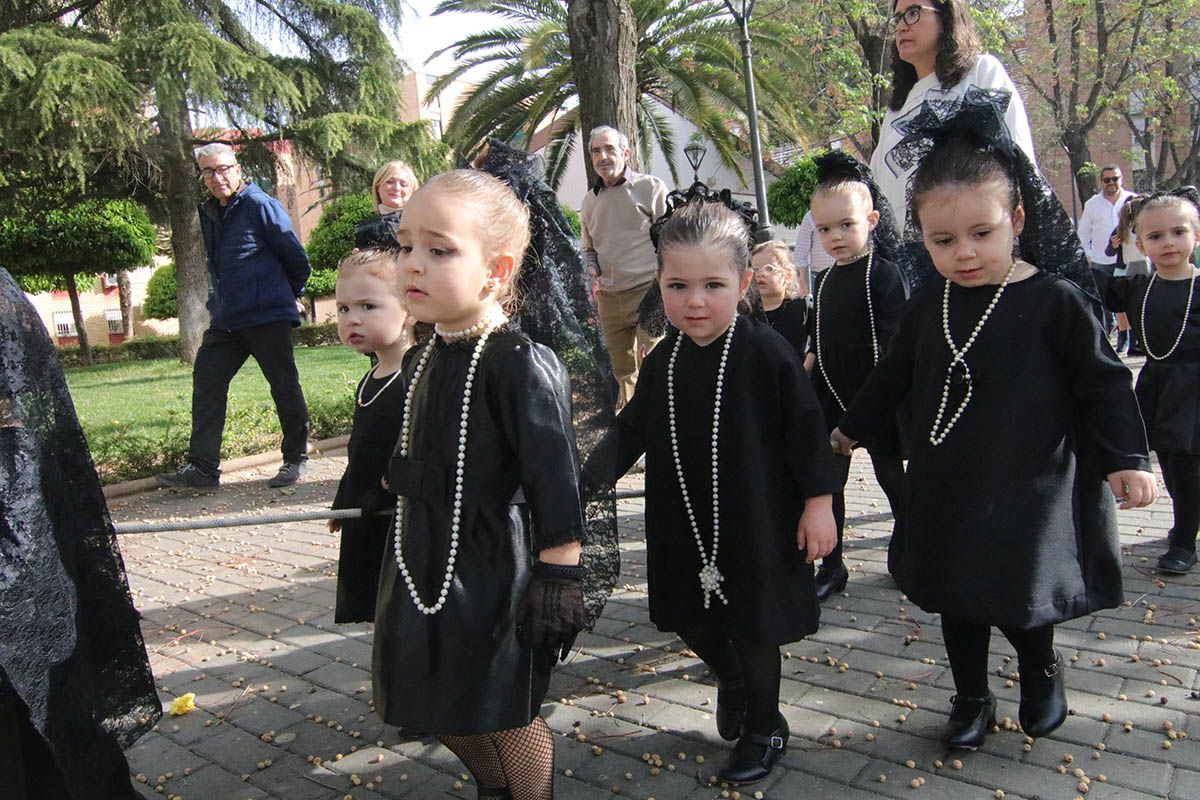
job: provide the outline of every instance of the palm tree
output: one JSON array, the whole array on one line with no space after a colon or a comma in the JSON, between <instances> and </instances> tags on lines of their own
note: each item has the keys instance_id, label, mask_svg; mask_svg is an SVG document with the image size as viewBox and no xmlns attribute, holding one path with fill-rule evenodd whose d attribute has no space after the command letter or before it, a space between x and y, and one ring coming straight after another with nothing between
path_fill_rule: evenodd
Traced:
<instances>
[{"instance_id":1,"label":"palm tree","mask_svg":"<svg viewBox=\"0 0 1200 800\"><path fill-rule=\"evenodd\" d=\"M463 97L444 134L462 150L470 150L489 137L526 142L544 125L554 123L546 151L547 177L553 187L561 178L571 155L579 125L576 85L571 64L565 0L441 0L434 13L487 12L503 18L506 24L459 40L436 54L452 53L457 67L436 80L427 93L431 99L470 70L485 66L491 71ZM638 99L636 136L641 163L648 163L655 144L669 164L673 180L678 184L676 143L664 109L675 109L713 143L722 162L743 178L736 156L744 150L730 125L745 129L746 104L737 29L722 3L711 0L631 0L638 31L636 74ZM772 70L756 71L756 90L764 126L775 138L797 138L800 133L796 99ZM756 48L771 48L783 64L793 45L781 36L779 27L768 21L755 24Z\"/></svg>"}]
</instances>

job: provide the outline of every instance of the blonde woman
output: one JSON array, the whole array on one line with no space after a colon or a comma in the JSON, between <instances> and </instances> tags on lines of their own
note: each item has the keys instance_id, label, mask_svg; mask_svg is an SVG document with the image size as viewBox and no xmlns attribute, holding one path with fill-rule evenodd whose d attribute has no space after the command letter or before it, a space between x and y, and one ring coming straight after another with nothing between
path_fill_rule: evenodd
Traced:
<instances>
[{"instance_id":1,"label":"blonde woman","mask_svg":"<svg viewBox=\"0 0 1200 800\"><path fill-rule=\"evenodd\" d=\"M355 229L355 247L360 249L370 247L396 247L395 233L399 224L400 214L408 199L420 184L409 164L401 160L393 160L385 163L377 170L373 178L371 195L376 215L358 224Z\"/></svg>"},{"instance_id":2,"label":"blonde woman","mask_svg":"<svg viewBox=\"0 0 1200 800\"><path fill-rule=\"evenodd\" d=\"M790 249L783 241L773 240L755 246L751 254L751 266L756 287L761 297L767 321L771 327L783 336L802 358L807 351L808 305L807 299L808 291L801 279L791 258Z\"/></svg>"}]
</instances>

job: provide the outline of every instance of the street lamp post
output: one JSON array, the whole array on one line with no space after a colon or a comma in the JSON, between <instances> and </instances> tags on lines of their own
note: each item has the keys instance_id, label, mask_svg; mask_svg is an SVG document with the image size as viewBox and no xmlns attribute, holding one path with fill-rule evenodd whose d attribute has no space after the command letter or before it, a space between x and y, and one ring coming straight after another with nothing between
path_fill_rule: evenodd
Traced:
<instances>
[{"instance_id":1,"label":"street lamp post","mask_svg":"<svg viewBox=\"0 0 1200 800\"><path fill-rule=\"evenodd\" d=\"M704 145L696 141L692 141L683 148L685 156L693 169L694 175L694 183L700 183L699 178L698 171L706 155L707 149Z\"/></svg>"},{"instance_id":2,"label":"street lamp post","mask_svg":"<svg viewBox=\"0 0 1200 800\"><path fill-rule=\"evenodd\" d=\"M760 138L757 119L757 106L753 73L751 42L748 24L756 0L738 0L736 7L733 0L723 0L740 29L748 116L752 163L758 208L758 226L754 233L755 240L761 243L769 240L773 237L766 197L766 189Z\"/></svg>"}]
</instances>

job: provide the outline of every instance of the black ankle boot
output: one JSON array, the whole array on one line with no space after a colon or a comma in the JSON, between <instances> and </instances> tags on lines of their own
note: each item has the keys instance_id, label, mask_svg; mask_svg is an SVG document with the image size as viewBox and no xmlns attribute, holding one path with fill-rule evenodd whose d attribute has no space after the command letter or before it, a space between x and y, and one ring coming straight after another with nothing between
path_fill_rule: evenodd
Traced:
<instances>
[{"instance_id":1,"label":"black ankle boot","mask_svg":"<svg viewBox=\"0 0 1200 800\"><path fill-rule=\"evenodd\" d=\"M960 697L956 695L952 700L952 711L942 739L947 745L953 748L974 750L983 744L986 735L996 723L995 713L996 709L996 698L990 694L977 697Z\"/></svg>"},{"instance_id":2,"label":"black ankle boot","mask_svg":"<svg viewBox=\"0 0 1200 800\"><path fill-rule=\"evenodd\" d=\"M1021 697L1019 711L1019 719L1022 729L1026 735L1035 738L1047 736L1059 727L1065 720L1068 712L1061 655L1055 650L1055 661L1038 674L1027 676L1023 669L1021 677ZM1029 699L1031 694L1037 694L1036 699Z\"/></svg>"},{"instance_id":3,"label":"black ankle boot","mask_svg":"<svg viewBox=\"0 0 1200 800\"><path fill-rule=\"evenodd\" d=\"M778 760L786 752L790 729L781 713L778 718L779 724L776 730L766 734L755 733L744 727L742 733L729 758L718 774L719 780L734 785L754 783L767 777Z\"/></svg>"},{"instance_id":4,"label":"black ankle boot","mask_svg":"<svg viewBox=\"0 0 1200 800\"><path fill-rule=\"evenodd\" d=\"M738 738L744 721L745 713L745 690L743 681L719 683L716 702L716 710L715 717L718 733L725 740L732 741Z\"/></svg>"},{"instance_id":5,"label":"black ankle boot","mask_svg":"<svg viewBox=\"0 0 1200 800\"><path fill-rule=\"evenodd\" d=\"M814 581L818 602L824 602L834 594L845 589L848 579L848 571L843 562L829 568L824 561L816 574Z\"/></svg>"}]
</instances>

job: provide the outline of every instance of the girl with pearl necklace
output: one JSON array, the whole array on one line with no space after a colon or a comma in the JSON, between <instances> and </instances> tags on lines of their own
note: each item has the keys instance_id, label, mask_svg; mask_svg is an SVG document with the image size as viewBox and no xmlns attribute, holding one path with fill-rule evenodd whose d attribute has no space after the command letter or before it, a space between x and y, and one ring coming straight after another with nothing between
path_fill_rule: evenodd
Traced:
<instances>
[{"instance_id":1,"label":"girl with pearl necklace","mask_svg":"<svg viewBox=\"0 0 1200 800\"><path fill-rule=\"evenodd\" d=\"M796 351L767 325L737 314L737 303L750 284L749 230L742 217L723 203L698 198L677 208L658 227L658 281L671 331L643 362L634 394L598 453L612 458L619 476L645 453L647 570L650 618L660 630L676 632L718 678L716 722L719 735L738 744L716 777L729 784L753 783L766 777L787 746L788 724L779 711L780 646L815 632L819 615L811 563L829 552L837 539L832 514L833 468L820 409ZM584 473L591 481L611 481L615 476L598 471L593 457Z\"/></svg>"},{"instance_id":2,"label":"girl with pearl necklace","mask_svg":"<svg viewBox=\"0 0 1200 800\"><path fill-rule=\"evenodd\" d=\"M982 140L968 125L925 132L932 145L918 167L912 187L913 214L937 273L908 303L890 347L831 435L837 447L847 454L855 440L867 438L903 397L911 398L913 431L908 469L909 505L889 544L889 567L900 589L923 610L939 614L956 690L943 739L952 748L977 749L995 724L996 701L987 684L991 626L998 627L1017 651L1021 678L1019 720L1026 736L1044 737L1060 726L1067 716L1063 660L1053 647L1054 625L1123 603L1114 495L1125 509L1151 504L1157 494L1129 373L1109 346L1097 318L1095 299L1061 274L1082 258L1064 212L1038 205L1049 194L1028 159L1001 138ZM1045 261L1040 269L1012 255L1018 233L1025 253L1069 243L1065 262Z\"/></svg>"}]
</instances>

